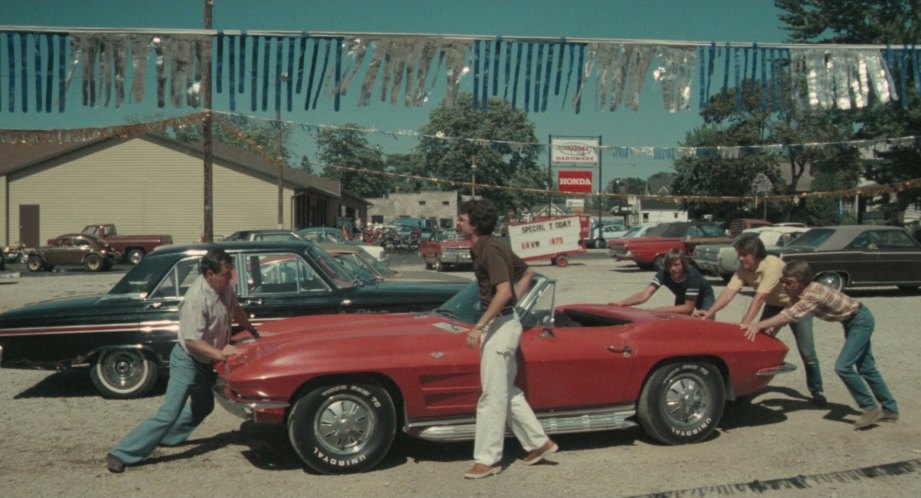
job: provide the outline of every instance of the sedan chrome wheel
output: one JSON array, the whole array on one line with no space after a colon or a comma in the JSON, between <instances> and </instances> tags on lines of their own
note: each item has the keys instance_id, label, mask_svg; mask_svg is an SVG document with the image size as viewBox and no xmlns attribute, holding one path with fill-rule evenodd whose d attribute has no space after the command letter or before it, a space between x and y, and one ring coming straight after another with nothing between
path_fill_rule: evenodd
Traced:
<instances>
[{"instance_id":1,"label":"sedan chrome wheel","mask_svg":"<svg viewBox=\"0 0 921 498\"><path fill-rule=\"evenodd\" d=\"M106 398L136 398L148 393L154 386L158 378L158 369L156 363L145 355L142 351L134 349L120 349L101 352L91 369L91 378L95 386Z\"/></svg>"},{"instance_id":2,"label":"sedan chrome wheel","mask_svg":"<svg viewBox=\"0 0 921 498\"><path fill-rule=\"evenodd\" d=\"M839 273L833 272L826 272L818 275L813 279L816 282L820 283L829 287L836 291L841 291L845 284L845 277Z\"/></svg>"},{"instance_id":3,"label":"sedan chrome wheel","mask_svg":"<svg viewBox=\"0 0 921 498\"><path fill-rule=\"evenodd\" d=\"M314 429L319 438L319 442L329 453L344 456L360 452L368 443L369 439L375 428L376 422L372 409L365 400L349 395L332 397L323 404L318 411L314 422Z\"/></svg>"}]
</instances>

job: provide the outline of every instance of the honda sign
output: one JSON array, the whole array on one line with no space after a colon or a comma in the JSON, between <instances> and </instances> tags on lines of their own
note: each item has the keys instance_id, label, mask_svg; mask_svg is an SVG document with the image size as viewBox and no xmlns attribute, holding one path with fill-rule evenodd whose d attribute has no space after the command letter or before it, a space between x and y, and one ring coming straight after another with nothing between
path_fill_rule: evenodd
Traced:
<instances>
[{"instance_id":1,"label":"honda sign","mask_svg":"<svg viewBox=\"0 0 921 498\"><path fill-rule=\"evenodd\" d=\"M570 193L593 193L592 183L593 172L585 170L558 170L558 191Z\"/></svg>"}]
</instances>

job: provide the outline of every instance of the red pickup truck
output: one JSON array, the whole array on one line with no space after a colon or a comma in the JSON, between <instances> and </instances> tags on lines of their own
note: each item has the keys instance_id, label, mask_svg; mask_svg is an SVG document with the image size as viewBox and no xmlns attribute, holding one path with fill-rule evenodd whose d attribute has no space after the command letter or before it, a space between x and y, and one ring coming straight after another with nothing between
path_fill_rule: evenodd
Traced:
<instances>
[{"instance_id":1,"label":"red pickup truck","mask_svg":"<svg viewBox=\"0 0 921 498\"><path fill-rule=\"evenodd\" d=\"M116 228L114 224L96 224L94 225L87 225L82 231L83 234L92 235L107 242L115 249L123 255L124 259L132 264L136 264L141 261L145 254L151 251L157 246L171 244L173 243L171 235L118 235Z\"/></svg>"}]
</instances>

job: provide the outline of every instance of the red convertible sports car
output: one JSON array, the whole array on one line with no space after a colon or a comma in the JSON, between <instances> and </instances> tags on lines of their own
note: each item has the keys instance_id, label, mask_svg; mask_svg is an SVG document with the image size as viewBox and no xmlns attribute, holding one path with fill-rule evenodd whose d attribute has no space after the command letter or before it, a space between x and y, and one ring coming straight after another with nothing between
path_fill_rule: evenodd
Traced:
<instances>
[{"instance_id":1,"label":"red convertible sports car","mask_svg":"<svg viewBox=\"0 0 921 498\"><path fill-rule=\"evenodd\" d=\"M465 345L465 335L480 315L478 289L475 282L432 313L376 314L302 317L264 324L261 339L240 344L242 352L218 367L217 398L228 411L259 423L285 424L293 448L307 466L321 473L363 472L375 466L389 450L398 427L411 436L433 441L473 440L476 404L480 394L478 353ZM555 282L539 275L516 309L525 326L520 344L518 382L548 434L598 431L639 426L654 439L669 444L694 443L708 438L719 423L726 401L760 391L776 375L796 368L784 362L788 347L772 337L760 333L754 342L746 340L737 325L601 304L554 305Z\"/></svg>"}]
</instances>

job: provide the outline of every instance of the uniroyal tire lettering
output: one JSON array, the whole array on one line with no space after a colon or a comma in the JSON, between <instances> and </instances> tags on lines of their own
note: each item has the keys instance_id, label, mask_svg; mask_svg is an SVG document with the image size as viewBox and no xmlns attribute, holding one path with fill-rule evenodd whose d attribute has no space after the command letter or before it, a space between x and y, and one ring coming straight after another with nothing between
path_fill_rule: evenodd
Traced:
<instances>
[{"instance_id":1,"label":"uniroyal tire lettering","mask_svg":"<svg viewBox=\"0 0 921 498\"><path fill-rule=\"evenodd\" d=\"M330 456L325 453L318 448L314 446L313 451L314 456L324 463L340 467L347 467L356 465L366 460L365 455L357 455L354 457L343 459Z\"/></svg>"},{"instance_id":2,"label":"uniroyal tire lettering","mask_svg":"<svg viewBox=\"0 0 921 498\"><path fill-rule=\"evenodd\" d=\"M323 396L327 396L335 393L341 391L348 389L348 386L343 385L339 385L326 390L321 393Z\"/></svg>"}]
</instances>

